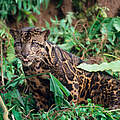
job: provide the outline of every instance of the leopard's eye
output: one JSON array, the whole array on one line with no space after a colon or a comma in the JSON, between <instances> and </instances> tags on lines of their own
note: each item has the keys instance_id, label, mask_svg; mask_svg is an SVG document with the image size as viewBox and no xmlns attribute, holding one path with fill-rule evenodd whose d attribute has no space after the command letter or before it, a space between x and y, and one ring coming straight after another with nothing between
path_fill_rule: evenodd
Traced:
<instances>
[{"instance_id":1,"label":"leopard's eye","mask_svg":"<svg viewBox=\"0 0 120 120\"><path fill-rule=\"evenodd\" d=\"M31 47L38 47L43 48L45 46L41 44L34 40L32 40Z\"/></svg>"},{"instance_id":2,"label":"leopard's eye","mask_svg":"<svg viewBox=\"0 0 120 120\"><path fill-rule=\"evenodd\" d=\"M38 43L34 40L32 40L31 47L39 47L39 43Z\"/></svg>"}]
</instances>

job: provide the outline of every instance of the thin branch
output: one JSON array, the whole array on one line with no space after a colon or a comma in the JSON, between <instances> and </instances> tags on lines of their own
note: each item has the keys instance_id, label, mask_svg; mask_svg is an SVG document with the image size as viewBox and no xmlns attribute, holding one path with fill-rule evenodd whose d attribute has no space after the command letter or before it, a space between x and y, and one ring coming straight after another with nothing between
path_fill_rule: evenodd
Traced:
<instances>
[{"instance_id":1,"label":"thin branch","mask_svg":"<svg viewBox=\"0 0 120 120\"><path fill-rule=\"evenodd\" d=\"M9 120L8 115L9 113L3 101L1 95L0 97L0 105L2 108L4 112L3 115L3 119L5 120Z\"/></svg>"},{"instance_id":2,"label":"thin branch","mask_svg":"<svg viewBox=\"0 0 120 120\"><path fill-rule=\"evenodd\" d=\"M5 85L4 82L3 69L2 70L3 62L3 58L2 54L3 56L2 47L2 40L1 38L1 43L0 48L1 54L0 52L1 56L1 73L2 85L4 86Z\"/></svg>"}]
</instances>

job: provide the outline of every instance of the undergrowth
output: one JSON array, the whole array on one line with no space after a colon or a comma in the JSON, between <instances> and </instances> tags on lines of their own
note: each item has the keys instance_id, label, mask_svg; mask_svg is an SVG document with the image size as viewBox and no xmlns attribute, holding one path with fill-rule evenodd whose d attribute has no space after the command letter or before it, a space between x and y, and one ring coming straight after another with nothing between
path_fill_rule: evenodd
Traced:
<instances>
[{"instance_id":1,"label":"undergrowth","mask_svg":"<svg viewBox=\"0 0 120 120\"><path fill-rule=\"evenodd\" d=\"M42 111L36 112L34 100L31 94L26 92L26 78L23 71L21 61L15 57L14 46L14 41L9 32L9 28L7 28L1 21L0 26L0 40L1 48L0 46L1 56L1 63L0 61L1 66L0 71L1 71L0 78L1 76L0 87L0 97L3 99L0 99L0 120L3 120L6 110L9 114L8 118L18 120L24 119L28 120L32 119L33 120L37 119L44 120L82 120L88 119L93 120L120 120L120 109L110 110L104 108L99 105L95 105L88 99L88 105L79 105L75 106L73 102L71 106L67 100L65 100L64 95L69 96L69 92L55 77L50 74L51 78L50 80L51 84L50 88L53 93L54 91L54 97L56 105L50 109L46 112ZM100 54L105 56L105 60L106 62L108 57L111 61L120 59L120 23L120 17L114 18L107 18L97 17L92 26L80 25L80 31L77 30L78 22L74 25L72 24L73 14L69 13L65 19L58 20L56 16L56 20L51 19L52 23L52 27L46 21L46 28L50 30L49 42L50 41L60 46L63 49L73 53L83 58L94 56ZM106 70L106 66L102 65L102 70ZM114 65L116 66L120 66L119 62ZM96 67L92 66L96 73ZM116 72L120 72L120 68L115 71ZM109 66L110 64L105 63Z\"/></svg>"},{"instance_id":2,"label":"undergrowth","mask_svg":"<svg viewBox=\"0 0 120 120\"><path fill-rule=\"evenodd\" d=\"M63 49L73 53L76 54L81 57L88 58L99 54L108 56L116 59L118 57L119 60L120 52L120 29L120 19L119 17L113 18L105 18L97 16L96 20L94 22L91 26L86 26L86 22L85 24L79 24L79 22L78 20L74 26L72 25L72 21L74 17L72 13L69 13L66 17L66 18L59 21L57 18L55 20L51 19L52 25L51 27L47 21L46 24L46 28L50 30L49 42L50 41L51 41L55 43ZM79 26L79 31L75 28L78 26Z\"/></svg>"}]
</instances>

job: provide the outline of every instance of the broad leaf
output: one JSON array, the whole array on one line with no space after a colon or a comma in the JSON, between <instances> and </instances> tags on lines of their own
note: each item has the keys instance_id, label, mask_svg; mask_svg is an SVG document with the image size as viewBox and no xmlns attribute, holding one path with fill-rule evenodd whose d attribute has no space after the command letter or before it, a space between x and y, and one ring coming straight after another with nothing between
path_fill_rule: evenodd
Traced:
<instances>
[{"instance_id":1,"label":"broad leaf","mask_svg":"<svg viewBox=\"0 0 120 120\"><path fill-rule=\"evenodd\" d=\"M81 64L76 67L79 68L80 68L87 71L92 72L103 71L108 70L112 70L114 72L120 72L120 60L116 60L118 61L114 61L109 63L103 62L103 63L99 65L97 64L93 64L81 63Z\"/></svg>"}]
</instances>

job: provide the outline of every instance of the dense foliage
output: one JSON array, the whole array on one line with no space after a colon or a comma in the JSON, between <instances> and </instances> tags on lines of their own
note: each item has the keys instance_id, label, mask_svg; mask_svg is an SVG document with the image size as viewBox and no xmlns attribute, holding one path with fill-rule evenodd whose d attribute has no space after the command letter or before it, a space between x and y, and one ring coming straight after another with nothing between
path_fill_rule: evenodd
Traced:
<instances>
[{"instance_id":1,"label":"dense foliage","mask_svg":"<svg viewBox=\"0 0 120 120\"><path fill-rule=\"evenodd\" d=\"M19 22L20 20L27 19L29 24L33 25L33 22L37 21L36 20L36 19L32 14L32 10L35 13L40 14L40 11L41 3L45 9L46 8L48 7L49 0L0 0L0 19L4 20L11 19L11 17L17 16L17 21Z\"/></svg>"},{"instance_id":2,"label":"dense foliage","mask_svg":"<svg viewBox=\"0 0 120 120\"><path fill-rule=\"evenodd\" d=\"M83 120L87 119L94 120L92 119L105 120L120 120L120 109L110 110L104 108L99 105L94 105L88 98L88 105L79 105L75 106L73 102L71 106L70 103L64 99L64 95L69 96L69 92L55 77L50 74L51 78L50 79L51 85L50 83L50 88L53 93L54 91L54 98L56 103L55 107L51 107L51 109L47 112L42 111L36 112L35 108L35 104L31 94L26 92L26 83L25 81L26 77L32 77L30 76L25 77L23 71L21 61L15 57L14 47L14 41L9 32L9 28L7 28L1 21L0 26L0 40L1 48L0 46L1 55L0 53L1 59L1 63L0 61L1 66L0 71L1 71L0 78L1 76L0 85L0 96L4 102L5 106L9 114L9 118L19 120L24 119L28 120L33 118L33 120L38 118L42 120L52 120L56 119L61 120L71 120L71 119L75 120L79 119ZM119 60L120 58L120 17L114 18L106 18L97 16L94 22L91 26L81 26L79 30L77 29L78 21L74 26L71 21L74 19L74 15L70 12L65 19L58 20L56 16L55 20L51 19L52 24L51 27L47 21L46 24L46 28L50 30L49 41L59 45L63 49L73 53L83 58L87 58L91 56L97 56L100 54L105 56L104 59L106 62L109 57L110 61L115 60ZM39 14L39 10L40 4L44 1L47 8L48 0L35 0L34 2L31 0L9 0L5 1L1 0L0 3L0 10L1 8L0 15L1 19L7 19L8 16L11 15L19 14L17 19L22 19L21 12L25 12L24 16L32 14L31 10ZM105 63L103 63L98 66L99 69L96 69L96 66L92 66L92 70L96 71L102 71L112 67L112 73L114 71L118 75L120 63L116 61L114 65L110 63L106 63L106 65L101 65ZM0 119L1 120L3 119L5 109L2 109L5 107L0 107ZM81 68L86 70L91 71L91 68L88 69L84 66ZM2 106L1 101L0 99L0 106Z\"/></svg>"},{"instance_id":3,"label":"dense foliage","mask_svg":"<svg viewBox=\"0 0 120 120\"><path fill-rule=\"evenodd\" d=\"M56 17L56 20L51 20L53 24L51 28L49 24L50 23L46 23L46 27L51 31L51 33L49 37L49 40L55 43L56 43L63 49L78 55L78 56L82 56L86 57L93 56L97 54L111 54L112 57L112 54L114 58L117 58L117 56L120 56L120 41L119 43L120 37L120 18L109 18L97 17L92 26L88 27L81 26L79 33L76 29L77 23L74 28L74 26L72 26L72 22L73 14L69 13L66 18L59 21L58 21Z\"/></svg>"}]
</instances>

